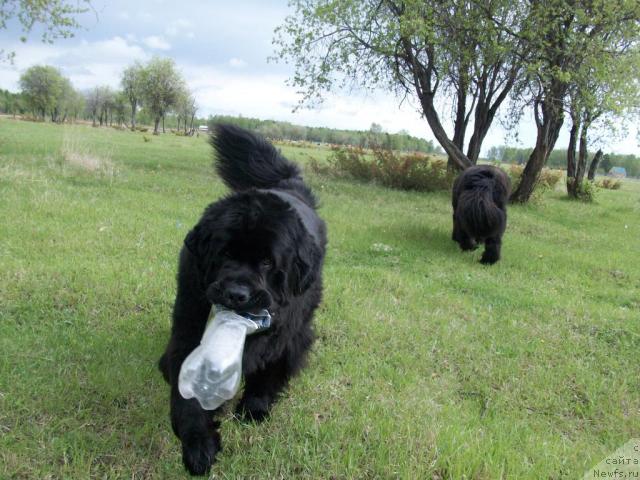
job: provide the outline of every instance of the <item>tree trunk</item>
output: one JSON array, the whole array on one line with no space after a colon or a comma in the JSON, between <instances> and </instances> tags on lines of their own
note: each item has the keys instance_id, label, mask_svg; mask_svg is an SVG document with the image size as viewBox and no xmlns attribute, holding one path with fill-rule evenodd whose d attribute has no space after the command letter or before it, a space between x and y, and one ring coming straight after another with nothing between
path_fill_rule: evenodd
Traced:
<instances>
[{"instance_id":1,"label":"tree trunk","mask_svg":"<svg viewBox=\"0 0 640 480\"><path fill-rule=\"evenodd\" d=\"M467 156L472 163L476 164L479 158L482 144L487 134L493 120L495 113L492 112L479 103L476 107L474 126L474 130L468 145Z\"/></svg>"},{"instance_id":2,"label":"tree trunk","mask_svg":"<svg viewBox=\"0 0 640 480\"><path fill-rule=\"evenodd\" d=\"M156 116L155 118L154 125L154 129L153 134L158 136L159 132L158 130L160 121L160 116Z\"/></svg>"},{"instance_id":3,"label":"tree trunk","mask_svg":"<svg viewBox=\"0 0 640 480\"><path fill-rule=\"evenodd\" d=\"M419 96L423 112L434 135L440 144L452 161L457 169L462 170L473 165L464 154L461 149L456 146L448 137L439 120L438 115L433 103L433 95L429 94L421 94L420 91Z\"/></svg>"},{"instance_id":4,"label":"tree trunk","mask_svg":"<svg viewBox=\"0 0 640 480\"><path fill-rule=\"evenodd\" d=\"M603 153L601 149L599 149L594 156L591 162L588 173L588 180L590 181L594 181L596 172L600 161L603 156Z\"/></svg>"},{"instance_id":5,"label":"tree trunk","mask_svg":"<svg viewBox=\"0 0 640 480\"><path fill-rule=\"evenodd\" d=\"M555 88L551 88L549 92L545 94L546 98L540 102L542 113L542 118L539 118L538 105L536 105L536 115L537 135L536 144L528 160L517 187L510 197L510 201L516 203L525 203L529 200L534 189L540 173L548 158L556 142L564 120L564 113L562 109L562 99L564 96L564 92L557 91L561 88L557 84Z\"/></svg>"},{"instance_id":6,"label":"tree trunk","mask_svg":"<svg viewBox=\"0 0 640 480\"><path fill-rule=\"evenodd\" d=\"M456 107L456 116L454 122L454 134L452 140L453 144L462 152L467 125L466 116L467 86L463 83L462 83L457 90ZM453 157L448 156L447 169L450 171L454 171L458 169Z\"/></svg>"},{"instance_id":7,"label":"tree trunk","mask_svg":"<svg viewBox=\"0 0 640 480\"><path fill-rule=\"evenodd\" d=\"M136 101L132 101L131 104L132 109L131 116L131 129L134 130L135 130L136 125L135 120L137 106L137 102Z\"/></svg>"},{"instance_id":8,"label":"tree trunk","mask_svg":"<svg viewBox=\"0 0 640 480\"><path fill-rule=\"evenodd\" d=\"M575 157L578 132L580 128L580 121L577 115L572 112L572 126L570 132L570 138L567 153L567 171L566 182L567 192L569 196L576 197L578 191L576 183L576 161Z\"/></svg>"},{"instance_id":9,"label":"tree trunk","mask_svg":"<svg viewBox=\"0 0 640 480\"><path fill-rule=\"evenodd\" d=\"M163 134L166 133L165 130L165 116L163 113L162 118L162 130Z\"/></svg>"},{"instance_id":10,"label":"tree trunk","mask_svg":"<svg viewBox=\"0 0 640 480\"><path fill-rule=\"evenodd\" d=\"M479 158L482 145L495 117L499 108L504 101L515 84L519 68L513 68L510 73L504 86L499 90L494 88L495 85L491 78L483 77L480 86L480 91L474 117L474 126L473 133L469 142L467 156L472 163L476 164ZM492 103L495 93L497 95Z\"/></svg>"},{"instance_id":11,"label":"tree trunk","mask_svg":"<svg viewBox=\"0 0 640 480\"><path fill-rule=\"evenodd\" d=\"M587 158L587 133L589 126L588 120L584 120L582 124L580 137L579 148L579 153L576 171L576 187L579 189L583 181L586 168Z\"/></svg>"}]
</instances>

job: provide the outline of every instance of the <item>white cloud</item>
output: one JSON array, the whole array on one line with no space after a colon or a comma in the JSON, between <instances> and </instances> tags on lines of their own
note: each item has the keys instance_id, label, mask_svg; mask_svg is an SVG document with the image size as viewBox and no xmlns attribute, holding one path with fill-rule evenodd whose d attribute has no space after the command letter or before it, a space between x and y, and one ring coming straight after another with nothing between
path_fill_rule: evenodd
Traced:
<instances>
[{"instance_id":1,"label":"white cloud","mask_svg":"<svg viewBox=\"0 0 640 480\"><path fill-rule=\"evenodd\" d=\"M236 68L242 68L247 66L247 62L239 58L233 58L230 59L228 63L231 67Z\"/></svg>"},{"instance_id":2,"label":"white cloud","mask_svg":"<svg viewBox=\"0 0 640 480\"><path fill-rule=\"evenodd\" d=\"M405 103L401 108L397 99L386 96L338 95L330 95L320 109L311 110L305 109L292 113L292 109L298 104L299 96L294 89L285 84L286 77L281 75L255 75L245 71L241 72L222 68L206 67L198 65L180 65L190 87L195 93L200 110L198 115L205 116L211 114L226 114L239 115L269 119L286 120L304 125L366 130L374 122L381 124L386 131L397 132L403 128L420 137L431 137L426 123L410 104Z\"/></svg>"},{"instance_id":3,"label":"white cloud","mask_svg":"<svg viewBox=\"0 0 640 480\"><path fill-rule=\"evenodd\" d=\"M24 44L20 43L8 46L11 50L16 51L16 60L14 65L0 64L0 88L5 88L17 91L19 78L22 72L31 66L37 64L48 64L58 67L65 76L69 77L75 87L82 90L98 85L105 84L117 87L119 83L121 73L124 68L136 60L145 60L150 57L140 46L134 45L121 37L117 36L110 39L91 42L83 40L73 46L64 46L60 44L50 45L35 43Z\"/></svg>"},{"instance_id":4,"label":"white cloud","mask_svg":"<svg viewBox=\"0 0 640 480\"><path fill-rule=\"evenodd\" d=\"M192 22L183 18L178 19L173 21L169 24L165 30L165 34L171 37L182 36L189 38L194 38L193 28L194 26Z\"/></svg>"},{"instance_id":5,"label":"white cloud","mask_svg":"<svg viewBox=\"0 0 640 480\"><path fill-rule=\"evenodd\" d=\"M143 43L147 46L153 49L162 50L167 50L171 49L171 45L162 37L153 35L144 38Z\"/></svg>"},{"instance_id":6,"label":"white cloud","mask_svg":"<svg viewBox=\"0 0 640 480\"><path fill-rule=\"evenodd\" d=\"M142 21L146 23L148 23L152 21L153 20L153 16L149 13L147 12L139 11L137 14L137 18Z\"/></svg>"}]
</instances>

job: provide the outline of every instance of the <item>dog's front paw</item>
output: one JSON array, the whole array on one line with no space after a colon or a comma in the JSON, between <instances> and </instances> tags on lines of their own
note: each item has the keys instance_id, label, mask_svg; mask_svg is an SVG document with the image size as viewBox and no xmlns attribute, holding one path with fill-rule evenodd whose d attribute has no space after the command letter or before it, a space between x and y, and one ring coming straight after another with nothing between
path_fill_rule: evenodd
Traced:
<instances>
[{"instance_id":1,"label":"dog's front paw","mask_svg":"<svg viewBox=\"0 0 640 480\"><path fill-rule=\"evenodd\" d=\"M482 256L479 262L485 265L491 265L496 263L499 259L499 255L489 252L485 251Z\"/></svg>"},{"instance_id":2,"label":"dog's front paw","mask_svg":"<svg viewBox=\"0 0 640 480\"><path fill-rule=\"evenodd\" d=\"M263 397L249 396L251 397L243 397L240 401L236 409L236 413L247 421L261 422L269 416L269 403L267 398Z\"/></svg>"},{"instance_id":3,"label":"dog's front paw","mask_svg":"<svg viewBox=\"0 0 640 480\"><path fill-rule=\"evenodd\" d=\"M195 436L182 440L182 452L184 465L191 475L204 475L208 473L212 465L215 461L217 453L222 450L219 432L215 432L211 435L203 436Z\"/></svg>"}]
</instances>

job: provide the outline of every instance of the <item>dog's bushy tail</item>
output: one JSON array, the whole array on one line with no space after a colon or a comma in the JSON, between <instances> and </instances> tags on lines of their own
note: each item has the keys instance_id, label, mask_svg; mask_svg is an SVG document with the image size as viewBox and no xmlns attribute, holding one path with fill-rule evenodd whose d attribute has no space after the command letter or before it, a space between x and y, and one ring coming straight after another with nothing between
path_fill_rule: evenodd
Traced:
<instances>
[{"instance_id":1,"label":"dog's bushy tail","mask_svg":"<svg viewBox=\"0 0 640 480\"><path fill-rule=\"evenodd\" d=\"M213 135L209 139L216 153L215 169L225 183L233 190L238 191L253 188L286 188L288 181L295 180L302 181L300 170L296 165L286 159L267 141L262 137L239 127L227 124L219 124L214 127Z\"/></svg>"},{"instance_id":2,"label":"dog's bushy tail","mask_svg":"<svg viewBox=\"0 0 640 480\"><path fill-rule=\"evenodd\" d=\"M465 189L460 193L456 210L457 215L466 231L474 232L477 237L486 237L494 234L501 226L505 220L505 213L495 202L494 195L500 193L495 191L497 188L501 188L495 177L484 175L473 180L473 188Z\"/></svg>"}]
</instances>

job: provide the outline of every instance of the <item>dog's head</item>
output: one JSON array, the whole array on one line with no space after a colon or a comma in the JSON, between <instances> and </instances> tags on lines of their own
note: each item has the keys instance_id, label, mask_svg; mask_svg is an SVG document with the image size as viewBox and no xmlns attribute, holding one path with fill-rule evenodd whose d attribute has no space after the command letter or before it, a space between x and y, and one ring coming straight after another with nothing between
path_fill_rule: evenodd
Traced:
<instances>
[{"instance_id":1,"label":"dog's head","mask_svg":"<svg viewBox=\"0 0 640 480\"><path fill-rule=\"evenodd\" d=\"M319 272L322 256L320 249L292 206L277 196L263 192L247 191L226 198L210 206L200 222L185 238L185 247L196 257L203 276L203 287L210 302L238 311L256 312L262 309L274 309L288 303L291 297L302 294L313 284Z\"/></svg>"}]
</instances>

